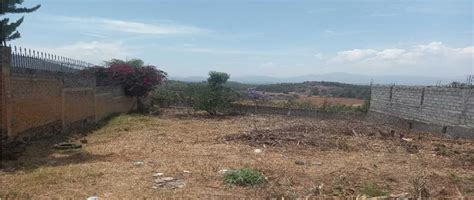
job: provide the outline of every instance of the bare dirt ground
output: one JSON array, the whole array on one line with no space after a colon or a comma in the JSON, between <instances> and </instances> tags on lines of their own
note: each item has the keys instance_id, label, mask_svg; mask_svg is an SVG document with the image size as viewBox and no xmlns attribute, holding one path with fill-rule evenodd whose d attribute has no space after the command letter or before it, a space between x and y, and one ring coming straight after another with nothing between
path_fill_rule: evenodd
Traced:
<instances>
[{"instance_id":1,"label":"bare dirt ground","mask_svg":"<svg viewBox=\"0 0 474 200\"><path fill-rule=\"evenodd\" d=\"M103 127L85 136L76 135L68 139L72 141L87 140L82 149L63 151L52 150L50 146L59 141L51 139L33 143L19 160L4 162L4 170L0 172L0 196L46 198L84 198L88 197L134 199L141 197L175 197L216 199L227 198L270 198L274 197L299 198L313 198L359 194L372 190L374 185L390 194L408 193L413 196L415 187L433 197L474 197L474 144L472 140L442 138L432 134L392 128L357 120L320 119L265 115L249 116L230 116L211 118L202 114L189 114L183 110L164 110L160 116L121 115L111 120ZM257 187L242 187L226 185L219 171L225 169L236 169L245 167L257 169L265 175L268 183ZM185 183L184 188L153 187L157 172L176 178ZM254 153L256 148L261 149L261 153Z\"/></svg>"},{"instance_id":2,"label":"bare dirt ground","mask_svg":"<svg viewBox=\"0 0 474 200\"><path fill-rule=\"evenodd\" d=\"M323 105L324 103L331 104L335 104L350 105L354 106L358 105L362 105L364 102L364 100L362 99L353 98L337 97L330 97L312 96L300 95L299 98L300 101L308 101L317 106Z\"/></svg>"}]
</instances>

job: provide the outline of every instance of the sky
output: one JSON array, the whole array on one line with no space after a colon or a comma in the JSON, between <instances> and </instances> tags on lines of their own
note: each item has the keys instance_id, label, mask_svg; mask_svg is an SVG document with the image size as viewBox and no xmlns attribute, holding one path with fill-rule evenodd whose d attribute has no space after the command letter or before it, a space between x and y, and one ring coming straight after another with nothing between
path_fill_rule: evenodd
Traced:
<instances>
[{"instance_id":1,"label":"sky","mask_svg":"<svg viewBox=\"0 0 474 200\"><path fill-rule=\"evenodd\" d=\"M324 1L310 0L112 0L25 0L24 6L42 5L35 13L25 14L25 20L19 29L23 38L11 42L11 44L98 64L113 58L125 59L138 58L167 72L171 76L206 76L209 71L223 71L235 76L261 75L279 77L286 77L339 72L373 75L416 75L441 77L474 74L474 42L473 21L474 1L468 0L385 1L381 0L328 0ZM17 20L24 14L7 16Z\"/></svg>"}]
</instances>

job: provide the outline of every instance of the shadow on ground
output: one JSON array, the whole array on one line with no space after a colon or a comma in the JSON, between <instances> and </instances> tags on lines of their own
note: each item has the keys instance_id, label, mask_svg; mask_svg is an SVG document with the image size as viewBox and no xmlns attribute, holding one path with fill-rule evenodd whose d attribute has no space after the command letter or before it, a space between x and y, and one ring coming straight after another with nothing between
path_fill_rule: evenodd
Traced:
<instances>
[{"instance_id":1,"label":"shadow on ground","mask_svg":"<svg viewBox=\"0 0 474 200\"><path fill-rule=\"evenodd\" d=\"M56 135L49 137L40 139L23 144L25 147L19 147L25 149L18 156L8 160L4 158L0 163L0 171L8 172L23 171L28 172L44 166L57 166L95 162L106 162L116 155L114 154L106 154L104 155L92 154L86 151L82 148L74 149L58 150L53 148L54 145L60 143L68 142L80 144L82 142L86 143L85 136L91 134L96 130L108 125L117 115L112 115L98 123L74 130L69 133Z\"/></svg>"}]
</instances>

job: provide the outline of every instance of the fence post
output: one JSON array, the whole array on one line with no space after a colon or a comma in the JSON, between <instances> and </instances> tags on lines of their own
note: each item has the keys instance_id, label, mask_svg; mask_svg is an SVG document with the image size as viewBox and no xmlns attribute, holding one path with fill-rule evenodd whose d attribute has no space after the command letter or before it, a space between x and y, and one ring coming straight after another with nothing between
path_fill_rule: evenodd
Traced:
<instances>
[{"instance_id":1,"label":"fence post","mask_svg":"<svg viewBox=\"0 0 474 200\"><path fill-rule=\"evenodd\" d=\"M457 122L461 125L469 125L468 122L469 117L468 115L468 111L469 107L468 105L469 99L473 97L474 91L473 93L473 89L469 88L464 88L466 89L461 89L462 91L463 98L462 109L461 113L459 116L459 122Z\"/></svg>"},{"instance_id":2,"label":"fence post","mask_svg":"<svg viewBox=\"0 0 474 200\"><path fill-rule=\"evenodd\" d=\"M1 82L1 90L0 94L1 102L1 115L0 119L1 121L1 126L0 128L2 132L0 139L5 139L2 137L8 137L12 136L11 119L11 111L12 113L11 106L8 102L11 97L10 84L10 79L11 57L12 57L11 52L11 48L2 46L0 48L0 58L1 78L0 76Z\"/></svg>"}]
</instances>

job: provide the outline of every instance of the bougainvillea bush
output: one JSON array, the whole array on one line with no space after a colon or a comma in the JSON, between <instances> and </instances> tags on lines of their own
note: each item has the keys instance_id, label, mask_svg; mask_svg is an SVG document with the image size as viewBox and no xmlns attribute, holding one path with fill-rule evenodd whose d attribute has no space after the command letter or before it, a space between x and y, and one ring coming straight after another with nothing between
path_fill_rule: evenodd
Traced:
<instances>
[{"instance_id":1,"label":"bougainvillea bush","mask_svg":"<svg viewBox=\"0 0 474 200\"><path fill-rule=\"evenodd\" d=\"M162 83L167 77L166 72L162 71L151 65L147 66L134 66L124 63L126 64L114 64L108 67L98 66L86 69L82 72L87 73L94 73L96 77L97 81L97 85L103 86L108 85L121 85L124 90L125 95L135 97L137 98L137 104L139 112L144 110L143 106L140 100L140 97L144 97L158 85Z\"/></svg>"},{"instance_id":2,"label":"bougainvillea bush","mask_svg":"<svg viewBox=\"0 0 474 200\"><path fill-rule=\"evenodd\" d=\"M134 67L127 64L120 64L118 65L113 65L107 68L108 75L111 80L120 84L124 89L126 95L129 96L141 97L145 96L156 86L162 83L162 81L166 79L167 74L153 66Z\"/></svg>"}]
</instances>

